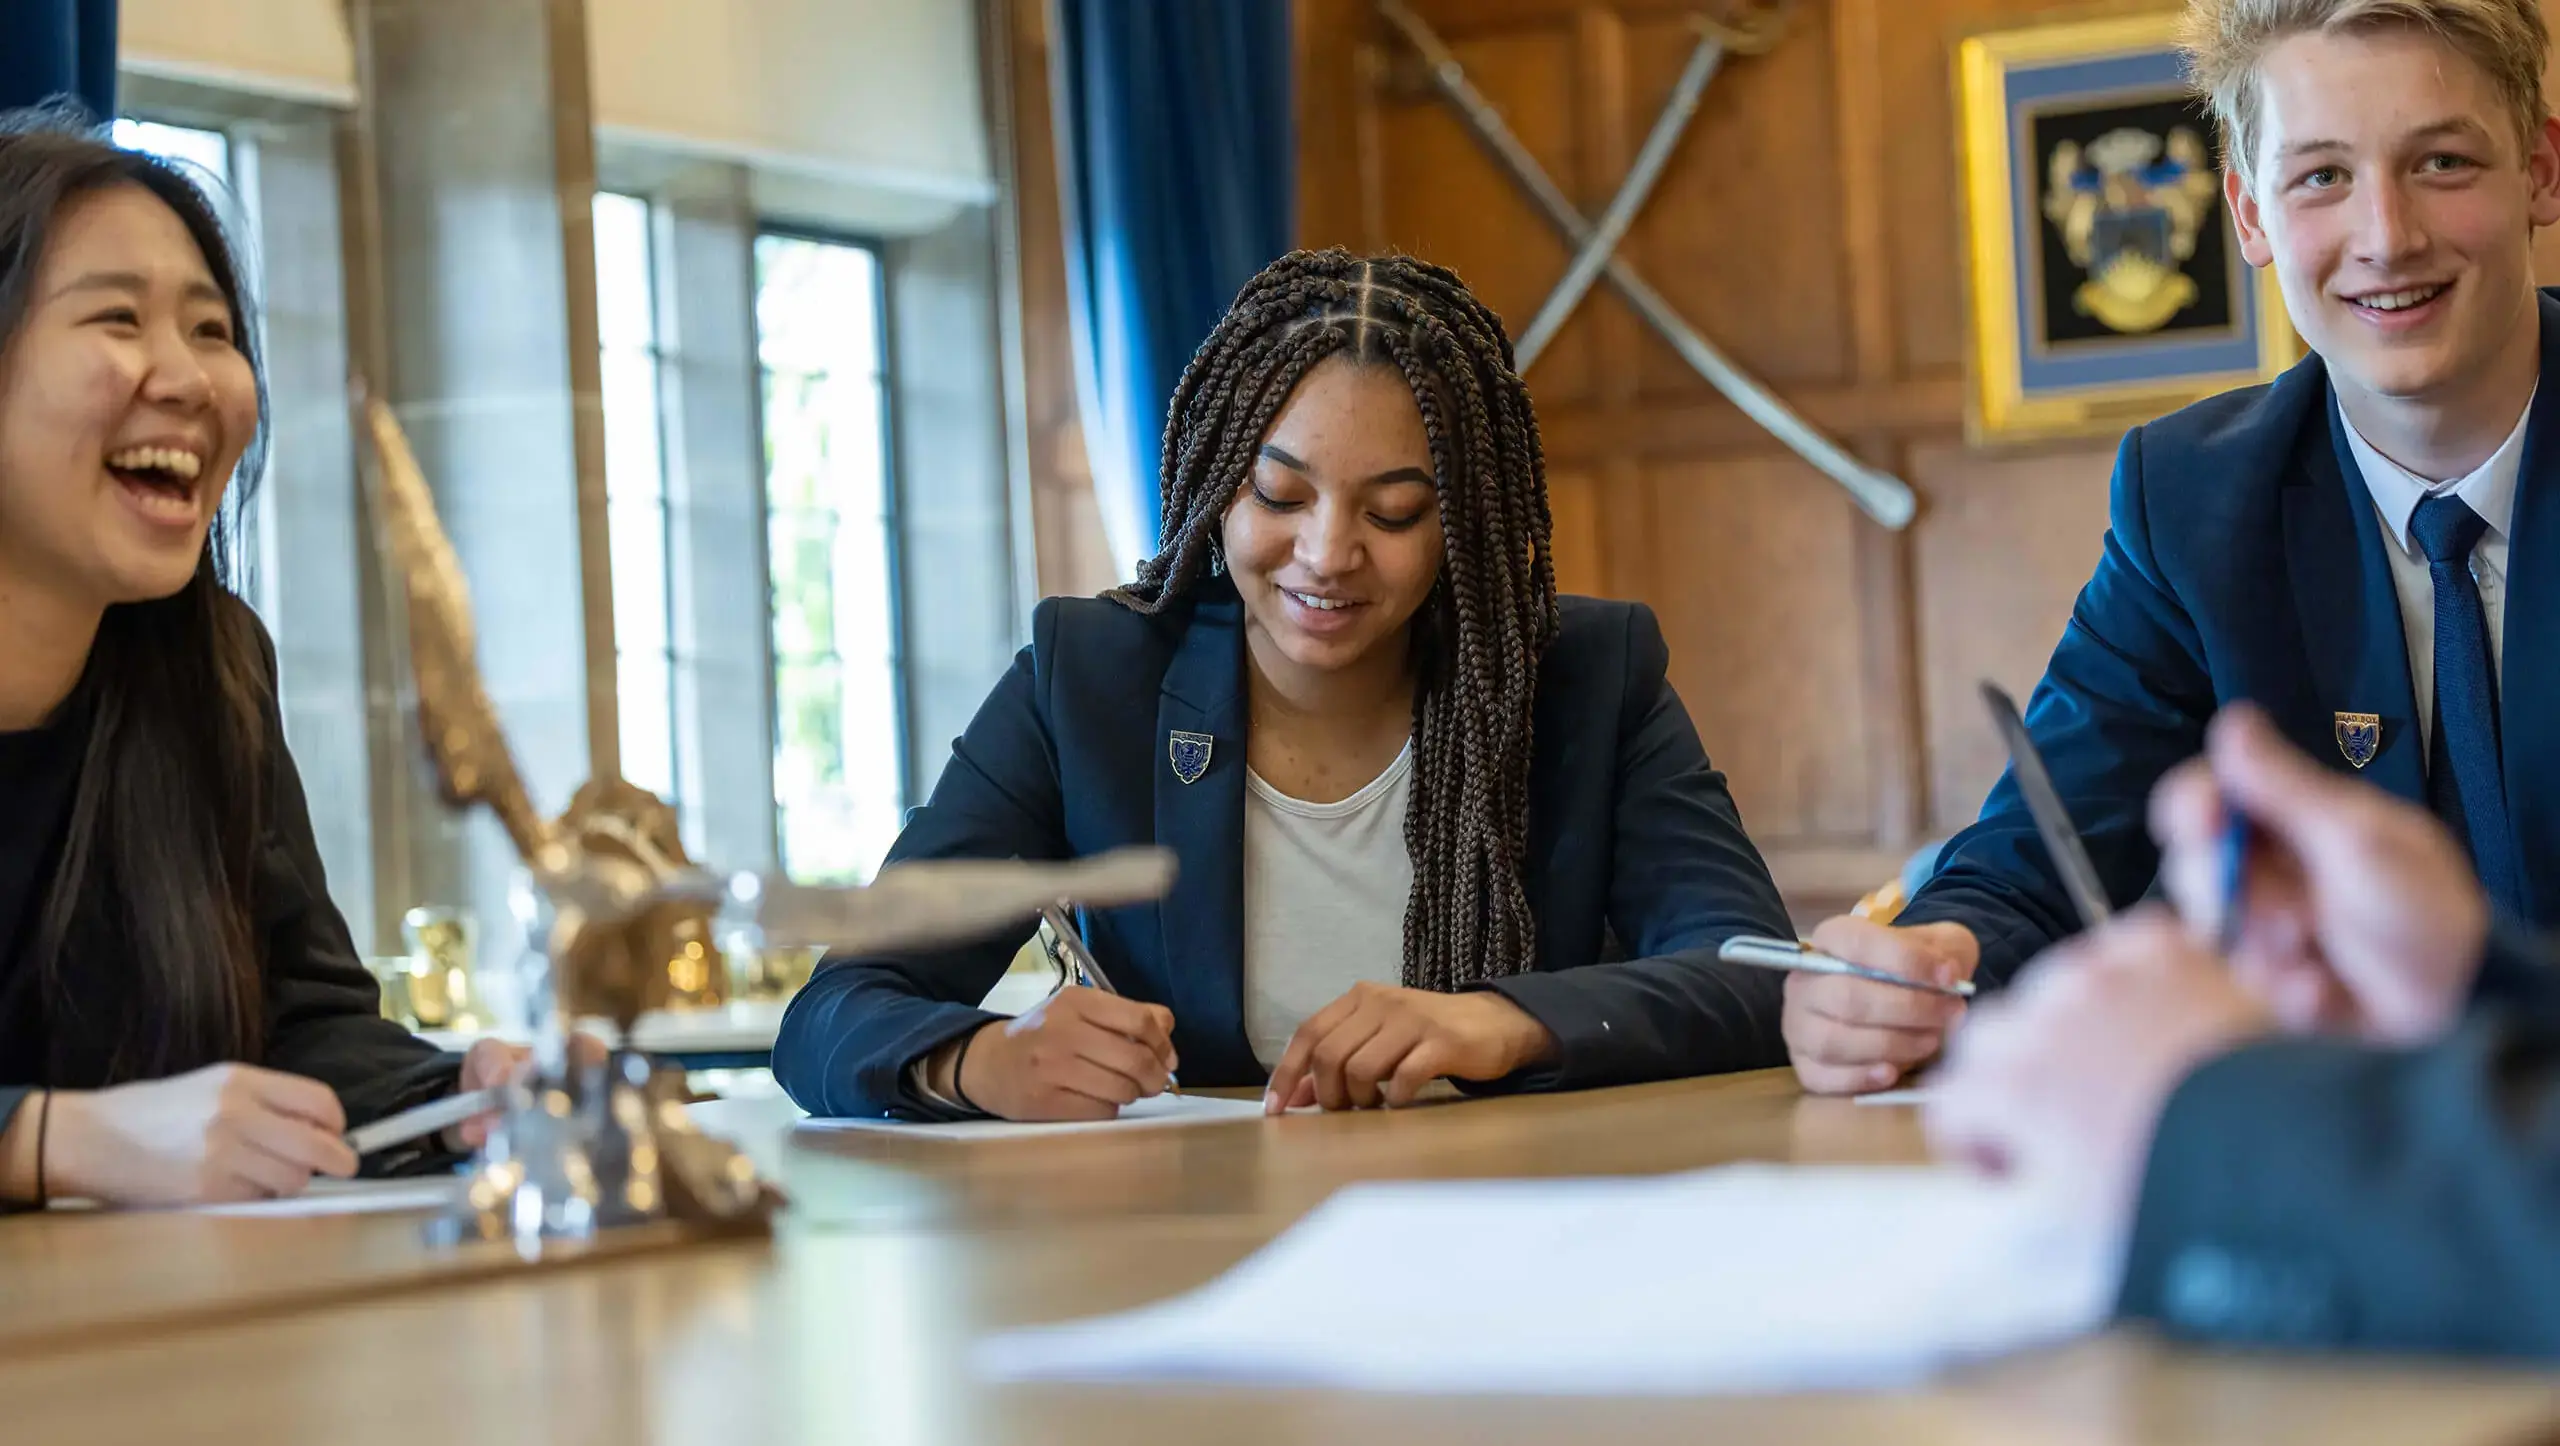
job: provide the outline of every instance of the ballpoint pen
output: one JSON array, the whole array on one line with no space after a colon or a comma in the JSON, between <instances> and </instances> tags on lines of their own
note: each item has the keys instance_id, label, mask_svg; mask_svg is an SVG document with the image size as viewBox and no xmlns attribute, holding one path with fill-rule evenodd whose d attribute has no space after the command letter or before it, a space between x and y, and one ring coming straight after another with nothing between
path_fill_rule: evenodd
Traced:
<instances>
[{"instance_id":1,"label":"ballpoint pen","mask_svg":"<svg viewBox=\"0 0 2560 1446\"><path fill-rule=\"evenodd\" d=\"M1970 979L1947 984L1904 976L1838 959L1801 942L1752 936L1740 936L1726 940L1718 949L1719 960L1763 969L1853 977L1915 990L1958 998L1971 998L1977 990Z\"/></svg>"},{"instance_id":2,"label":"ballpoint pen","mask_svg":"<svg viewBox=\"0 0 2560 1446\"><path fill-rule=\"evenodd\" d=\"M503 1107L509 1091L507 1086L495 1086L444 1097L372 1122L347 1132L343 1139L360 1158L403 1144Z\"/></svg>"},{"instance_id":3,"label":"ballpoint pen","mask_svg":"<svg viewBox=\"0 0 2560 1446\"><path fill-rule=\"evenodd\" d=\"M1124 997L1108 978L1062 906L1053 903L1042 907L1039 915L1048 928L1052 944L1052 958L1060 963L1062 972L1082 977L1087 985L1109 994ZM1169 1070L1167 1076L1168 1088L1179 1088L1178 1078Z\"/></svg>"},{"instance_id":4,"label":"ballpoint pen","mask_svg":"<svg viewBox=\"0 0 2560 1446\"><path fill-rule=\"evenodd\" d=\"M2219 892L2220 912L2217 947L2226 959L2236 951L2242 933L2247 866L2255 829L2247 815L2226 795L2224 799L2225 820L2219 840Z\"/></svg>"}]
</instances>

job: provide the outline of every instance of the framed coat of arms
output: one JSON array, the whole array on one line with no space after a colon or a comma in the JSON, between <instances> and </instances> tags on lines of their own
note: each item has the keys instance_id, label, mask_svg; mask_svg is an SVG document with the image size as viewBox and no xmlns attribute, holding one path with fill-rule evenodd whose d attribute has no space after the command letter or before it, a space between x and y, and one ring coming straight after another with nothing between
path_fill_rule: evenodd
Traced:
<instances>
[{"instance_id":1,"label":"framed coat of arms","mask_svg":"<svg viewBox=\"0 0 2560 1446\"><path fill-rule=\"evenodd\" d=\"M2273 276L2245 264L2226 207L2212 121L2185 87L2170 14L2060 22L1968 37L1957 49L1957 86L1970 310L1967 436L1982 443L2112 434L2220 390L2270 379L2300 355Z\"/></svg>"}]
</instances>

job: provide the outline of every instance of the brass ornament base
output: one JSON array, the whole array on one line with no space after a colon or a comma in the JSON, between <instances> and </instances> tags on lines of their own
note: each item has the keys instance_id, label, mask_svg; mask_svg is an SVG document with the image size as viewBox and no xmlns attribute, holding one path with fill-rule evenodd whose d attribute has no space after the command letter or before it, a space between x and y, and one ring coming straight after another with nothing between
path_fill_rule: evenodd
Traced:
<instances>
[{"instance_id":1,"label":"brass ornament base","mask_svg":"<svg viewBox=\"0 0 2560 1446\"><path fill-rule=\"evenodd\" d=\"M689 1118L684 1070L626 1048L590 1065L570 1064L524 1086L471 1165L466 1189L457 1205L428 1224L431 1243L511 1242L530 1257L547 1241L589 1241L604 1231L667 1220L723 1233L768 1230L782 1197L760 1177L748 1156L729 1143L703 1134Z\"/></svg>"}]
</instances>

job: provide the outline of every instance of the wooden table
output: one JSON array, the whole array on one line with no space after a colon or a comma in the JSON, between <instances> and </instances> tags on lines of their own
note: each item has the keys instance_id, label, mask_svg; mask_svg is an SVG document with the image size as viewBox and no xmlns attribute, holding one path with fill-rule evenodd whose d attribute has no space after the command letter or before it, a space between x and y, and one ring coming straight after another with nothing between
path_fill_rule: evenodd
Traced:
<instances>
[{"instance_id":1,"label":"wooden table","mask_svg":"<svg viewBox=\"0 0 2560 1446\"><path fill-rule=\"evenodd\" d=\"M1399 1398L1311 1392L989 1386L969 1374L968 1343L991 1329L1124 1308L1202 1283L1241 1259L1344 1180L1389 1177L1656 1172L1739 1159L1910 1160L1921 1152L1911 1111L1800 1098L1782 1075L1758 1075L1584 1095L1467 1104L1387 1115L1257 1121L971 1146L857 1134L801 1135L783 1163L797 1205L776 1240L683 1245L639 1240L565 1267L520 1268L494 1252L439 1258L397 1217L277 1221L155 1216L0 1221L0 1388L10 1440L110 1443L739 1442L787 1441L1156 1443L1397 1442L2036 1443L2499 1443L2560 1440L2560 1376L2361 1362L2291 1362L2185 1353L2122 1334L1969 1372L1917 1394L1672 1401Z\"/></svg>"}]
</instances>

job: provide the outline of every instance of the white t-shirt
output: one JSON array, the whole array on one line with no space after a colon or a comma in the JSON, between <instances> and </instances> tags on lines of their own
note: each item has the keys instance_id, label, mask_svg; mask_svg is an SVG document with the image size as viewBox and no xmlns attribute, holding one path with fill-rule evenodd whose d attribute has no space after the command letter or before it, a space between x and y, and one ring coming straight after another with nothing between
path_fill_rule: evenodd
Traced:
<instances>
[{"instance_id":1,"label":"white t-shirt","mask_svg":"<svg viewBox=\"0 0 2560 1446\"><path fill-rule=\"evenodd\" d=\"M1248 769L1242 857L1243 903L1242 959L1244 1022L1256 1059L1267 1069L1276 1064L1299 1025L1361 981L1395 985L1402 979L1404 924L1414 875L1404 836L1411 791L1412 747L1409 743L1380 776L1338 803L1318 804L1287 797Z\"/></svg>"}]
</instances>

